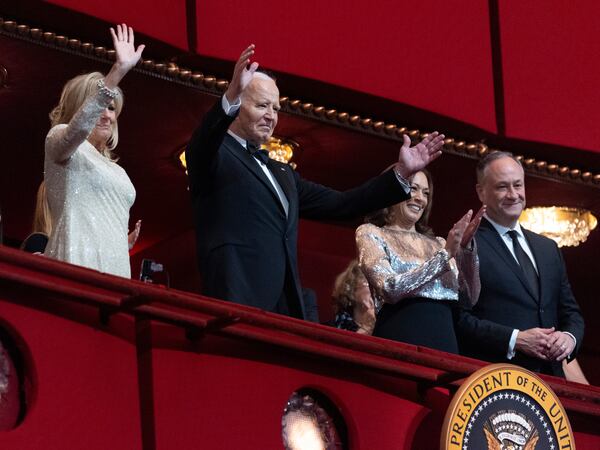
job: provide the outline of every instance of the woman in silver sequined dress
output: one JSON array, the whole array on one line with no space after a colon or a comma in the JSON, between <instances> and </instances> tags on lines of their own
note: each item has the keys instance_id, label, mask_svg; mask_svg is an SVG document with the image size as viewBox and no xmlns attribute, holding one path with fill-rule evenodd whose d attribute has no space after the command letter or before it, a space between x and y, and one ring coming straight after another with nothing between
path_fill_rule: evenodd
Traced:
<instances>
[{"instance_id":1,"label":"woman in silver sequined dress","mask_svg":"<svg viewBox=\"0 0 600 450\"><path fill-rule=\"evenodd\" d=\"M445 240L434 235L427 223L432 204L432 193L433 187L430 175L424 171L415 174L410 181L412 195L411 199L380 211L368 218L368 223L357 228L356 237L360 265L369 283L376 306L377 316L374 335L390 339L428 347L453 353L459 353L453 322L453 307L459 301L459 290L464 292L472 302L476 301L479 291L478 262L472 239L484 211L483 207L473 219L471 210L456 223Z\"/></svg>"},{"instance_id":2,"label":"woman in silver sequined dress","mask_svg":"<svg viewBox=\"0 0 600 450\"><path fill-rule=\"evenodd\" d=\"M104 272L130 278L130 272L128 232L129 210L135 199L135 190L127 174L116 162L112 153L118 142L117 118L123 106L123 95L118 84L140 59L144 46L134 47L134 34L132 28L122 24L110 30L116 53L116 60L106 77L98 72L81 75L70 80L63 89L59 103L50 114L52 127L46 138L45 151L45 180L53 227L45 252L50 257ZM139 233L139 223L135 227Z\"/></svg>"}]
</instances>

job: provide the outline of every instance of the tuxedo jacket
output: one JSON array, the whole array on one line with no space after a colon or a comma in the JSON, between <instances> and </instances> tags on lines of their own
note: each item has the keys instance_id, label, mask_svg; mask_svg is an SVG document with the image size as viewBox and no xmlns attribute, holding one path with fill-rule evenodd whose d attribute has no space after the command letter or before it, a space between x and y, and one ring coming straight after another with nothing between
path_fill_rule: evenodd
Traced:
<instances>
[{"instance_id":1,"label":"tuxedo jacket","mask_svg":"<svg viewBox=\"0 0 600 450\"><path fill-rule=\"evenodd\" d=\"M339 192L301 178L289 165L270 160L268 167L286 195L289 205L287 218L277 193L253 156L227 132L235 117L227 116L219 100L208 113L194 133L186 151L186 156L196 232L197 250L204 294L210 296L272 311L281 297L285 283L306 316L297 263L297 238L299 217L315 219L341 219L355 217L409 198L391 170L350 191Z\"/></svg>"},{"instance_id":2,"label":"tuxedo jacket","mask_svg":"<svg viewBox=\"0 0 600 450\"><path fill-rule=\"evenodd\" d=\"M476 239L480 265L481 292L477 304L471 309L461 308L458 317L457 331L461 345L461 351L468 356L492 362L508 362L523 366L531 370L563 377L562 363L549 363L517 352L514 358L509 361L506 357L513 329L525 330L536 327L548 328L553 327L557 330L571 333L577 339L577 345L570 359L575 356L582 342L584 330L584 323L580 310L571 290L562 256L555 242L543 236L524 229L523 232L535 259L539 277L540 293L538 298L529 285L521 268L491 223L484 218L476 234Z\"/></svg>"}]
</instances>

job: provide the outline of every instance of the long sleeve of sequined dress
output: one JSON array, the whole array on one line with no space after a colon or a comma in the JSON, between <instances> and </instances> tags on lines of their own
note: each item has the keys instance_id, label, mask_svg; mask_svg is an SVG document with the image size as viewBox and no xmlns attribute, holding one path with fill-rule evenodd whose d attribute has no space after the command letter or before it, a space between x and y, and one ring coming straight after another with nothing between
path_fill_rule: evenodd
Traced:
<instances>
[{"instance_id":1,"label":"long sleeve of sequined dress","mask_svg":"<svg viewBox=\"0 0 600 450\"><path fill-rule=\"evenodd\" d=\"M112 100L106 93L100 92L88 98L68 124L60 124L52 128L46 137L45 150L44 176L53 225L53 229L45 253L49 257L109 273L129 278L131 274L127 236L130 209L135 199L135 190L125 171L117 164L104 156L86 140L93 129L102 112Z\"/></svg>"},{"instance_id":2,"label":"long sleeve of sequined dress","mask_svg":"<svg viewBox=\"0 0 600 450\"><path fill-rule=\"evenodd\" d=\"M479 273L479 261L477 251L476 241L473 239L471 244L472 248L470 249L461 247L456 257L456 261L459 272L459 291L464 295L460 295L460 299L470 306L474 306L478 300L481 288Z\"/></svg>"},{"instance_id":3,"label":"long sleeve of sequined dress","mask_svg":"<svg viewBox=\"0 0 600 450\"><path fill-rule=\"evenodd\" d=\"M444 249L444 240L439 238L434 239L415 232L406 231L396 227L379 227L366 223L357 229L356 238L360 265L368 280L372 290L381 301L393 304L405 298L422 297L437 299L458 300L458 288L455 263Z\"/></svg>"}]
</instances>

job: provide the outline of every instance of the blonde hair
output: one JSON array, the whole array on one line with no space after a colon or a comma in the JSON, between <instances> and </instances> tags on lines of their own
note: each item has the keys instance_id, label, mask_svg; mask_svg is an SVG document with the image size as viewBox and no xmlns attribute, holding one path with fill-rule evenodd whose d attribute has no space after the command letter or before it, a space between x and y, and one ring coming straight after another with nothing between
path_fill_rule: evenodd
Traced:
<instances>
[{"instance_id":1,"label":"blonde hair","mask_svg":"<svg viewBox=\"0 0 600 450\"><path fill-rule=\"evenodd\" d=\"M68 124L72 119L88 98L96 94L98 90L97 82L105 76L99 72L92 72L86 74L80 75L73 78L66 83L62 91L58 105L50 112L49 116L52 127L61 124ZM111 135L104 148L98 149L102 155L112 160L116 159L112 153L118 143L118 125L116 119L112 127ZM120 94L114 100L116 117L118 117L122 109L124 100L122 91L118 86L116 89Z\"/></svg>"},{"instance_id":2,"label":"blonde hair","mask_svg":"<svg viewBox=\"0 0 600 450\"><path fill-rule=\"evenodd\" d=\"M32 233L42 233L48 236L52 233L52 223L49 204L46 193L45 182L42 181L37 191L36 204L32 229Z\"/></svg>"},{"instance_id":3,"label":"blonde hair","mask_svg":"<svg viewBox=\"0 0 600 450\"><path fill-rule=\"evenodd\" d=\"M46 193L45 183L43 180L39 186L36 198L36 204L32 226L32 230L28 237L22 242L20 249L25 250L27 247L27 243L32 236L38 234L42 234L49 238L52 231L52 222L49 204ZM40 250L43 254L43 249Z\"/></svg>"}]
</instances>

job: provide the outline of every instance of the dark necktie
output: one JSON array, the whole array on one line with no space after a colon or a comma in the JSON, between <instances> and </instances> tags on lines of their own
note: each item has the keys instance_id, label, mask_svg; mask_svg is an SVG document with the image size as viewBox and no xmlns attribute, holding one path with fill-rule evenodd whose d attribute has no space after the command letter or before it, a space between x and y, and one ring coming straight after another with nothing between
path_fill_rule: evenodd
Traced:
<instances>
[{"instance_id":1,"label":"dark necktie","mask_svg":"<svg viewBox=\"0 0 600 450\"><path fill-rule=\"evenodd\" d=\"M539 298L539 281L537 273L529 256L525 253L518 240L518 234L516 230L509 230L508 233L512 240L515 255L524 274L532 289L535 294L536 298Z\"/></svg>"},{"instance_id":2,"label":"dark necktie","mask_svg":"<svg viewBox=\"0 0 600 450\"><path fill-rule=\"evenodd\" d=\"M263 149L250 142L247 142L247 148L251 155L264 164L267 165L267 164L269 160L268 151Z\"/></svg>"}]
</instances>

